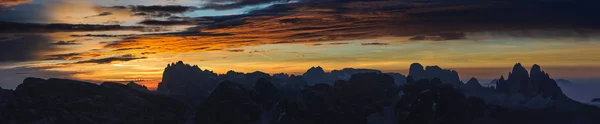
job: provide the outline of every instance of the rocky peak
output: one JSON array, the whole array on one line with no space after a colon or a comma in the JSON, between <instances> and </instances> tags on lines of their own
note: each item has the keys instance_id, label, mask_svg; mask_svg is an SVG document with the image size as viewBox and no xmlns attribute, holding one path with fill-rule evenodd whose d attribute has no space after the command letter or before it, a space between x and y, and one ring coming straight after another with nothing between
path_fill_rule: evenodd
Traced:
<instances>
[{"instance_id":1,"label":"rocky peak","mask_svg":"<svg viewBox=\"0 0 600 124\"><path fill-rule=\"evenodd\" d=\"M312 67L305 72L302 77L307 81L308 85L313 85L319 83L329 83L331 82L327 82L326 76L326 72L319 66L317 67Z\"/></svg>"},{"instance_id":2,"label":"rocky peak","mask_svg":"<svg viewBox=\"0 0 600 124\"><path fill-rule=\"evenodd\" d=\"M158 86L157 90L158 92L175 98L189 104L193 106L200 104L202 100L206 98L209 94L217 85L219 81L217 76L218 75L210 71L204 70L206 71L201 70L198 66L192 66L188 64L184 64L181 60L176 63L172 63L168 65L165 69L163 73L162 82Z\"/></svg>"},{"instance_id":3,"label":"rocky peak","mask_svg":"<svg viewBox=\"0 0 600 124\"><path fill-rule=\"evenodd\" d=\"M414 63L410 65L409 71L409 75L416 79L420 79L424 77L424 75L425 71L423 66L419 63Z\"/></svg>"},{"instance_id":4,"label":"rocky peak","mask_svg":"<svg viewBox=\"0 0 600 124\"><path fill-rule=\"evenodd\" d=\"M323 68L319 66L315 67L312 67L309 69L307 71L304 75L309 74L325 74L325 72Z\"/></svg>"},{"instance_id":5,"label":"rocky peak","mask_svg":"<svg viewBox=\"0 0 600 124\"><path fill-rule=\"evenodd\" d=\"M409 73L409 75L413 77L415 80L419 80L424 79L431 80L435 78L439 78L443 83L447 83L452 84L456 86L462 84L459 77L458 72L454 71L455 70L443 69L438 66L428 66L423 70L422 65L418 63L413 63L410 68Z\"/></svg>"},{"instance_id":6,"label":"rocky peak","mask_svg":"<svg viewBox=\"0 0 600 124\"><path fill-rule=\"evenodd\" d=\"M506 81L502 76L497 85L496 92L505 94L511 96L523 96L527 101L529 97L529 99L534 100L539 97L540 98L552 100L557 100L560 102L567 101L571 101L562 91L557 84L555 80L551 79L549 75L543 71L539 65L535 64L532 66L529 75L523 66L519 62L513 67L513 71L509 73L509 77Z\"/></svg>"},{"instance_id":7,"label":"rocky peak","mask_svg":"<svg viewBox=\"0 0 600 124\"><path fill-rule=\"evenodd\" d=\"M476 78L472 77L471 79L467 81L466 86L471 87L482 87L482 86Z\"/></svg>"},{"instance_id":8,"label":"rocky peak","mask_svg":"<svg viewBox=\"0 0 600 124\"><path fill-rule=\"evenodd\" d=\"M259 79L264 78L264 79L269 81L271 80L271 76L269 74L259 71L254 71L256 72L249 73L245 75L247 82L246 80L246 85L250 87L252 87L256 84Z\"/></svg>"},{"instance_id":9,"label":"rocky peak","mask_svg":"<svg viewBox=\"0 0 600 124\"><path fill-rule=\"evenodd\" d=\"M536 64L534 64L530 71L530 78L535 79L533 80L538 79L549 78L549 76L547 76L547 74L543 71L542 70L540 66Z\"/></svg>"},{"instance_id":10,"label":"rocky peak","mask_svg":"<svg viewBox=\"0 0 600 124\"><path fill-rule=\"evenodd\" d=\"M511 73L509 73L509 77L507 78L512 79L529 79L529 75L527 71L521 64L522 63L518 63L516 64L515 64L513 68Z\"/></svg>"}]
</instances>

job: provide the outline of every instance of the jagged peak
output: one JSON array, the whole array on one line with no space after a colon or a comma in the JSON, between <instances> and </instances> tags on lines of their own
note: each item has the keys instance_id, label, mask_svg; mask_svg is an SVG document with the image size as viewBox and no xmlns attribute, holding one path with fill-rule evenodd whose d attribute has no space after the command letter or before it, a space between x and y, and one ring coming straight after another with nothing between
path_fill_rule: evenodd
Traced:
<instances>
[{"instance_id":1,"label":"jagged peak","mask_svg":"<svg viewBox=\"0 0 600 124\"><path fill-rule=\"evenodd\" d=\"M244 73L240 72L237 72L233 70L230 70L226 72L226 75L241 74L245 74Z\"/></svg>"},{"instance_id":2,"label":"jagged peak","mask_svg":"<svg viewBox=\"0 0 600 124\"><path fill-rule=\"evenodd\" d=\"M275 75L281 76L285 76L289 77L289 74L285 73L277 73L273 74L273 76L277 76Z\"/></svg>"},{"instance_id":3,"label":"jagged peak","mask_svg":"<svg viewBox=\"0 0 600 124\"><path fill-rule=\"evenodd\" d=\"M471 77L468 81L468 82L473 81L479 82L478 81L478 79L474 78L476 77Z\"/></svg>"},{"instance_id":4,"label":"jagged peak","mask_svg":"<svg viewBox=\"0 0 600 124\"><path fill-rule=\"evenodd\" d=\"M537 69L537 70L541 70L541 68L538 64L534 64L532 67L532 70Z\"/></svg>"},{"instance_id":5,"label":"jagged peak","mask_svg":"<svg viewBox=\"0 0 600 124\"><path fill-rule=\"evenodd\" d=\"M319 66L315 67L314 66L312 67L306 71L309 72L317 72L322 73L320 72L325 73L324 69L323 68Z\"/></svg>"},{"instance_id":6,"label":"jagged peak","mask_svg":"<svg viewBox=\"0 0 600 124\"><path fill-rule=\"evenodd\" d=\"M509 72L509 78L529 78L529 74L527 70L523 67L521 63L516 63L513 68L511 72Z\"/></svg>"},{"instance_id":7,"label":"jagged peak","mask_svg":"<svg viewBox=\"0 0 600 124\"><path fill-rule=\"evenodd\" d=\"M180 61L176 62L176 65L184 65L184 62L183 61Z\"/></svg>"},{"instance_id":8,"label":"jagged peak","mask_svg":"<svg viewBox=\"0 0 600 124\"><path fill-rule=\"evenodd\" d=\"M516 63L513 67L513 72L520 70L525 70L526 72L526 70L522 65L521 63Z\"/></svg>"},{"instance_id":9,"label":"jagged peak","mask_svg":"<svg viewBox=\"0 0 600 124\"><path fill-rule=\"evenodd\" d=\"M477 79L474 77L473 77L469 79L466 84L469 85L477 86L481 86L481 85L478 80L479 79Z\"/></svg>"},{"instance_id":10,"label":"jagged peak","mask_svg":"<svg viewBox=\"0 0 600 124\"><path fill-rule=\"evenodd\" d=\"M544 72L542 71L540 66L536 64L534 64L530 70L530 75L532 76L538 74L544 74Z\"/></svg>"},{"instance_id":11,"label":"jagged peak","mask_svg":"<svg viewBox=\"0 0 600 124\"><path fill-rule=\"evenodd\" d=\"M166 68L164 69L179 68L189 68L198 70L208 72L213 72L208 70L203 70L197 65L193 65L187 64L182 61L178 61L178 62L168 64Z\"/></svg>"},{"instance_id":12,"label":"jagged peak","mask_svg":"<svg viewBox=\"0 0 600 124\"><path fill-rule=\"evenodd\" d=\"M521 63L517 63L513 66L516 67L523 67Z\"/></svg>"}]
</instances>

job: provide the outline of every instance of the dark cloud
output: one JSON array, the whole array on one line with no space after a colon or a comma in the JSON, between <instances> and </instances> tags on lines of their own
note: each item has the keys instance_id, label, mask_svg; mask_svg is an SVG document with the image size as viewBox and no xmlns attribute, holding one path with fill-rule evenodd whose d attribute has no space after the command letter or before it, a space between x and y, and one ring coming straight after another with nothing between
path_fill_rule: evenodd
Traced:
<instances>
[{"instance_id":1,"label":"dark cloud","mask_svg":"<svg viewBox=\"0 0 600 124\"><path fill-rule=\"evenodd\" d=\"M69 36L73 37L121 37L134 36L130 34L123 35L119 35L105 34L91 34L79 35L76 34L72 35Z\"/></svg>"},{"instance_id":2,"label":"dark cloud","mask_svg":"<svg viewBox=\"0 0 600 124\"><path fill-rule=\"evenodd\" d=\"M333 43L329 43L329 45L344 45L349 44L351 43L339 42L335 42Z\"/></svg>"},{"instance_id":3,"label":"dark cloud","mask_svg":"<svg viewBox=\"0 0 600 124\"><path fill-rule=\"evenodd\" d=\"M133 26L108 25L81 24L63 24L59 23L51 24L44 24L26 23L8 22L4 22L0 21L0 33L40 33L63 32L86 31L96 31L119 30L143 30L143 27Z\"/></svg>"},{"instance_id":4,"label":"dark cloud","mask_svg":"<svg viewBox=\"0 0 600 124\"><path fill-rule=\"evenodd\" d=\"M78 45L82 43L80 43L75 40L71 40L69 41L60 41L52 43L50 44L55 45Z\"/></svg>"},{"instance_id":5,"label":"dark cloud","mask_svg":"<svg viewBox=\"0 0 600 124\"><path fill-rule=\"evenodd\" d=\"M466 39L466 34L462 32L447 32L445 33L440 33L429 35L421 35L410 38L410 40L416 40L414 41L421 40L440 41L449 40L455 40Z\"/></svg>"},{"instance_id":6,"label":"dark cloud","mask_svg":"<svg viewBox=\"0 0 600 124\"><path fill-rule=\"evenodd\" d=\"M311 0L284 4L276 4L263 9L250 11L245 14L196 18L209 23L199 25L192 30L200 32L183 34L170 37L164 34L166 40L182 38L176 42L163 42L149 49L160 51L205 51L241 48L247 46L284 43L300 43L313 44L317 42L369 39L383 37L413 37L413 40L454 40L468 38L464 34L481 33L504 33L512 31L530 30L547 31L572 31L581 34L600 32L600 14L595 13L600 11L600 7L596 7L600 1L536 1L522 2L510 0L433 0L429 2L397 1L347 1L339 2ZM111 48L126 48L139 47L145 44L157 44L157 40L137 40L129 42L119 42L111 45ZM226 46L223 48L212 48L215 46ZM197 49L210 46L210 49ZM209 44L202 41L214 41Z\"/></svg>"},{"instance_id":7,"label":"dark cloud","mask_svg":"<svg viewBox=\"0 0 600 124\"><path fill-rule=\"evenodd\" d=\"M230 49L226 51L233 52L243 52L246 50L242 49Z\"/></svg>"},{"instance_id":8,"label":"dark cloud","mask_svg":"<svg viewBox=\"0 0 600 124\"><path fill-rule=\"evenodd\" d=\"M145 6L137 5L139 6L130 6L128 7L132 9L132 11L139 12L148 12L152 13L157 12L178 13L182 13L192 11L198 9L195 7L189 6L171 5L159 6L161 5Z\"/></svg>"},{"instance_id":9,"label":"dark cloud","mask_svg":"<svg viewBox=\"0 0 600 124\"><path fill-rule=\"evenodd\" d=\"M108 8L124 10L122 9L127 9L133 14L131 15L140 16L163 17L169 17L173 15L171 14L180 14L193 11L199 9L196 7L191 6L171 5L154 5L150 6L136 5L132 5L128 6L118 6L108 7Z\"/></svg>"},{"instance_id":10,"label":"dark cloud","mask_svg":"<svg viewBox=\"0 0 600 124\"><path fill-rule=\"evenodd\" d=\"M284 42L296 42L303 39L309 40L326 40L368 38L386 36L421 36L414 39L423 39L432 38L438 40L453 40L466 38L464 33L443 33L447 32L466 32L499 31L535 29L562 30L583 29L599 29L600 24L594 22L600 21L600 15L595 14L600 8L593 6L600 2L588 0L574 1L549 1L545 0L515 1L510 0L502 1L483 0L479 1L448 1L434 0L430 3L399 1L389 1L345 0L340 3L328 1L309 1L286 4L278 4L259 10L255 10L243 15L203 18L216 22L204 28L211 29L227 29L248 30L244 33L271 34L281 33L280 37L276 37ZM284 41L287 39L297 39L292 41Z\"/></svg>"},{"instance_id":11,"label":"dark cloud","mask_svg":"<svg viewBox=\"0 0 600 124\"><path fill-rule=\"evenodd\" d=\"M169 20L165 21L157 20L145 20L141 22L139 22L139 24L148 25L157 25L164 26L181 25L194 25L195 23L189 21L181 20Z\"/></svg>"},{"instance_id":12,"label":"dark cloud","mask_svg":"<svg viewBox=\"0 0 600 124\"><path fill-rule=\"evenodd\" d=\"M19 36L4 36L10 38L0 41L0 62L11 61L23 61L36 60L42 57L43 52L52 51L57 49L51 47L48 43L52 40L48 37L40 35L21 35Z\"/></svg>"},{"instance_id":13,"label":"dark cloud","mask_svg":"<svg viewBox=\"0 0 600 124\"><path fill-rule=\"evenodd\" d=\"M140 54L145 55L156 54L158 52L143 52Z\"/></svg>"},{"instance_id":14,"label":"dark cloud","mask_svg":"<svg viewBox=\"0 0 600 124\"><path fill-rule=\"evenodd\" d=\"M115 62L126 61L130 61L140 59L145 59L148 57L136 57L132 55L124 55L120 56L112 57L97 59L93 59L82 61L76 62L76 64L90 63L103 64L109 64Z\"/></svg>"},{"instance_id":15,"label":"dark cloud","mask_svg":"<svg viewBox=\"0 0 600 124\"><path fill-rule=\"evenodd\" d=\"M106 16L113 15L113 13L111 12L103 12L101 13L100 13L96 15L88 16L84 18L97 17Z\"/></svg>"},{"instance_id":16,"label":"dark cloud","mask_svg":"<svg viewBox=\"0 0 600 124\"><path fill-rule=\"evenodd\" d=\"M71 60L80 59L83 57L78 57L82 54L80 53L68 53L66 54L57 54L49 55L45 56L44 60Z\"/></svg>"},{"instance_id":17,"label":"dark cloud","mask_svg":"<svg viewBox=\"0 0 600 124\"><path fill-rule=\"evenodd\" d=\"M264 4L273 3L283 3L288 2L293 0L207 0L208 3L203 5L204 6L200 9L207 9L222 10L235 9L244 7L248 6L252 6Z\"/></svg>"},{"instance_id":18,"label":"dark cloud","mask_svg":"<svg viewBox=\"0 0 600 124\"><path fill-rule=\"evenodd\" d=\"M141 49L145 49L142 47L137 47L135 48L121 48L113 50L114 51L121 51L132 50Z\"/></svg>"},{"instance_id":19,"label":"dark cloud","mask_svg":"<svg viewBox=\"0 0 600 124\"><path fill-rule=\"evenodd\" d=\"M382 43L376 42L372 42L370 43L363 43L360 45L367 46L375 46L379 45L386 46L390 44L388 43Z\"/></svg>"}]
</instances>

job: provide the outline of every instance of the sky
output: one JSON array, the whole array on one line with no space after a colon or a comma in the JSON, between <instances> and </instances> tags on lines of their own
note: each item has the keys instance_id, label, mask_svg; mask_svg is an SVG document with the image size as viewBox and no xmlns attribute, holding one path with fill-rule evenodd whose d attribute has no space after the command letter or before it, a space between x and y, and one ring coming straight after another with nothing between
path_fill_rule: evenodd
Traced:
<instances>
[{"instance_id":1,"label":"sky","mask_svg":"<svg viewBox=\"0 0 600 124\"><path fill-rule=\"evenodd\" d=\"M463 80L475 77L487 81L507 75L515 63L522 63L527 67L537 63L554 78L573 79L600 79L600 35L599 28L600 15L595 14L595 1L589 0L394 0L378 1L374 0L1 0L0 5L0 56L0 87L13 89L26 77L65 78L97 82L111 81L118 82L135 81L154 89L161 80L162 72L168 63L181 61L220 73L229 71L301 74L311 67L320 66L328 71L350 67L378 69L387 72L398 72L406 75L410 64L416 62L426 65L437 65L443 68L457 70ZM63 24L70 28L53 28L47 24ZM106 25L119 25L118 29Z\"/></svg>"}]
</instances>

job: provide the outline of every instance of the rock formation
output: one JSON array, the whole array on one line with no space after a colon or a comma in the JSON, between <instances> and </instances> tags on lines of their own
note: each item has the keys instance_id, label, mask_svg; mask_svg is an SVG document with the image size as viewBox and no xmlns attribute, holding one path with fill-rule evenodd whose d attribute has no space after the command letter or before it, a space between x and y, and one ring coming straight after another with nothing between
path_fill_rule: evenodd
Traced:
<instances>
[{"instance_id":1,"label":"rock formation","mask_svg":"<svg viewBox=\"0 0 600 124\"><path fill-rule=\"evenodd\" d=\"M574 101L569 98L565 95L557 84L546 72L542 71L540 65L534 65L530 70L530 74L520 63L516 63L506 80L502 76L498 81L496 91L499 97L499 104L508 107L515 107L519 108L523 107L528 108L546 108L555 106L560 108L559 104L570 104L574 104ZM564 105L569 106L571 105Z\"/></svg>"},{"instance_id":2,"label":"rock formation","mask_svg":"<svg viewBox=\"0 0 600 124\"><path fill-rule=\"evenodd\" d=\"M447 83L452 84L456 86L458 86L462 85L462 82L461 82L457 72L453 70L443 69L438 66L428 66L424 68L421 64L417 63L412 63L409 70L409 75L412 76L415 80L426 79L431 80L434 78L439 78L443 83Z\"/></svg>"},{"instance_id":3,"label":"rock formation","mask_svg":"<svg viewBox=\"0 0 600 124\"><path fill-rule=\"evenodd\" d=\"M188 104L193 107L199 105L203 100L207 98L210 93L216 87L219 82L219 80L216 74L210 71L202 70L196 65L192 66L188 64L184 64L181 60L180 62L170 64L164 69L163 75L162 82L158 84L157 92L167 95L184 102Z\"/></svg>"}]
</instances>

